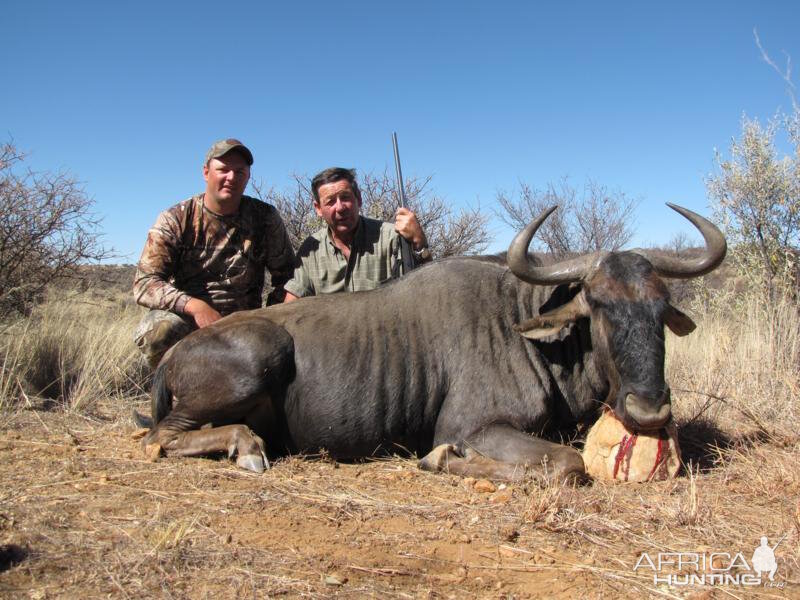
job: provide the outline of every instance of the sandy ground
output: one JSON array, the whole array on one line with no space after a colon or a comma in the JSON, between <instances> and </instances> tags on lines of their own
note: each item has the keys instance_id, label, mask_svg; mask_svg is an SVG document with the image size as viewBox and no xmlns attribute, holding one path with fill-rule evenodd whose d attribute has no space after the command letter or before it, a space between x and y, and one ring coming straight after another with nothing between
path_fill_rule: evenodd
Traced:
<instances>
[{"instance_id":1,"label":"sandy ground","mask_svg":"<svg viewBox=\"0 0 800 600\"><path fill-rule=\"evenodd\" d=\"M135 438L127 407L109 405L88 417L39 407L5 414L0 426L0 593L3 597L58 598L141 597L190 598L344 597L415 598L633 598L650 597L695 598L800 597L798 561L800 473L798 444L752 446L739 458L695 476L654 484L597 484L580 488L540 487L533 482L507 487L418 471L413 460L397 458L342 465L321 457L280 459L263 476L243 472L225 459L164 459L148 462ZM652 574L632 569L642 551L744 547L749 560L759 533L786 533L779 556L779 587L750 589L654 586ZM748 481L750 468L765 456L774 456L774 469L763 472L767 482ZM730 514L741 521L730 525Z\"/></svg>"}]
</instances>

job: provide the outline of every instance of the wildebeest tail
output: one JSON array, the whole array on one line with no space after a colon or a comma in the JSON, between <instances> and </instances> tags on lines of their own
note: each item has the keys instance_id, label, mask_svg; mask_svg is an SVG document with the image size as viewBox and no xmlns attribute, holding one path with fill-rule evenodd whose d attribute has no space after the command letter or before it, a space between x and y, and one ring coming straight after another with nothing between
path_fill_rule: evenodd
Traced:
<instances>
[{"instance_id":1,"label":"wildebeest tail","mask_svg":"<svg viewBox=\"0 0 800 600\"><path fill-rule=\"evenodd\" d=\"M154 374L151 391L151 413L154 425L158 423L167 416L172 408L172 392L167 388L166 377L166 361L163 361L157 368Z\"/></svg>"},{"instance_id":2,"label":"wildebeest tail","mask_svg":"<svg viewBox=\"0 0 800 600\"><path fill-rule=\"evenodd\" d=\"M152 428L168 414L172 406L172 395L166 384L164 365L160 365L154 372L151 391L151 417L140 414L135 408L132 412L133 421L139 427L148 428Z\"/></svg>"},{"instance_id":3,"label":"wildebeest tail","mask_svg":"<svg viewBox=\"0 0 800 600\"><path fill-rule=\"evenodd\" d=\"M152 418L141 414L134 408L132 411L132 418L137 427L144 428L153 428L153 423Z\"/></svg>"}]
</instances>

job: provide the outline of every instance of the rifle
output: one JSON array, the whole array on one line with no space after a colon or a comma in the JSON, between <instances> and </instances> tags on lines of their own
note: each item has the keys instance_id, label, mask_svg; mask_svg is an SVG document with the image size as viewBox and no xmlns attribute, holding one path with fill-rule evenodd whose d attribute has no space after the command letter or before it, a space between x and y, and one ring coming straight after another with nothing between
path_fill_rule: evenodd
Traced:
<instances>
[{"instance_id":1,"label":"rifle","mask_svg":"<svg viewBox=\"0 0 800 600\"><path fill-rule=\"evenodd\" d=\"M394 155L396 170L396 183L399 205L402 207L407 207L407 202L405 194L398 147L396 132L392 132L392 138ZM403 274L407 274L416 266L412 255L411 243L400 235L400 245L403 270Z\"/></svg>"}]
</instances>

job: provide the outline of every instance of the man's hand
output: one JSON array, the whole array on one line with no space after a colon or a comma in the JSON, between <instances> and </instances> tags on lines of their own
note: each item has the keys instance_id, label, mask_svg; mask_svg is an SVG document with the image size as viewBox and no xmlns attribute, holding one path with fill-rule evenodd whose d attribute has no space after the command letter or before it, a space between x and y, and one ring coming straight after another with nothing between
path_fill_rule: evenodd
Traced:
<instances>
[{"instance_id":1,"label":"man's hand","mask_svg":"<svg viewBox=\"0 0 800 600\"><path fill-rule=\"evenodd\" d=\"M192 298L187 302L184 311L193 318L198 328L203 328L218 320L222 317L218 311L202 300L196 298Z\"/></svg>"},{"instance_id":2,"label":"man's hand","mask_svg":"<svg viewBox=\"0 0 800 600\"><path fill-rule=\"evenodd\" d=\"M412 244L414 250L420 250L427 247L427 239L414 213L406 207L399 207L395 214L395 229L397 233Z\"/></svg>"}]
</instances>

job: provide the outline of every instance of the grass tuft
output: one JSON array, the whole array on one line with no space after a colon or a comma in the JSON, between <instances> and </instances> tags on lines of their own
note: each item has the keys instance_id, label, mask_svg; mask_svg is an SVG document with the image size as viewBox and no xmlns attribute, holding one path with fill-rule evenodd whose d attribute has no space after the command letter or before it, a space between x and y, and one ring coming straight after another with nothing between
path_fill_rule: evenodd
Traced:
<instances>
[{"instance_id":1,"label":"grass tuft","mask_svg":"<svg viewBox=\"0 0 800 600\"><path fill-rule=\"evenodd\" d=\"M2 405L8 407L35 399L48 408L59 406L72 411L90 411L99 399L138 396L144 392L148 375L146 368L133 341L132 333L142 312L121 296L115 299L88 300L86 294L71 294L52 292L47 302L37 307L29 317L6 326L0 338L0 350L3 360L0 376L0 389L3 393Z\"/></svg>"}]
</instances>

